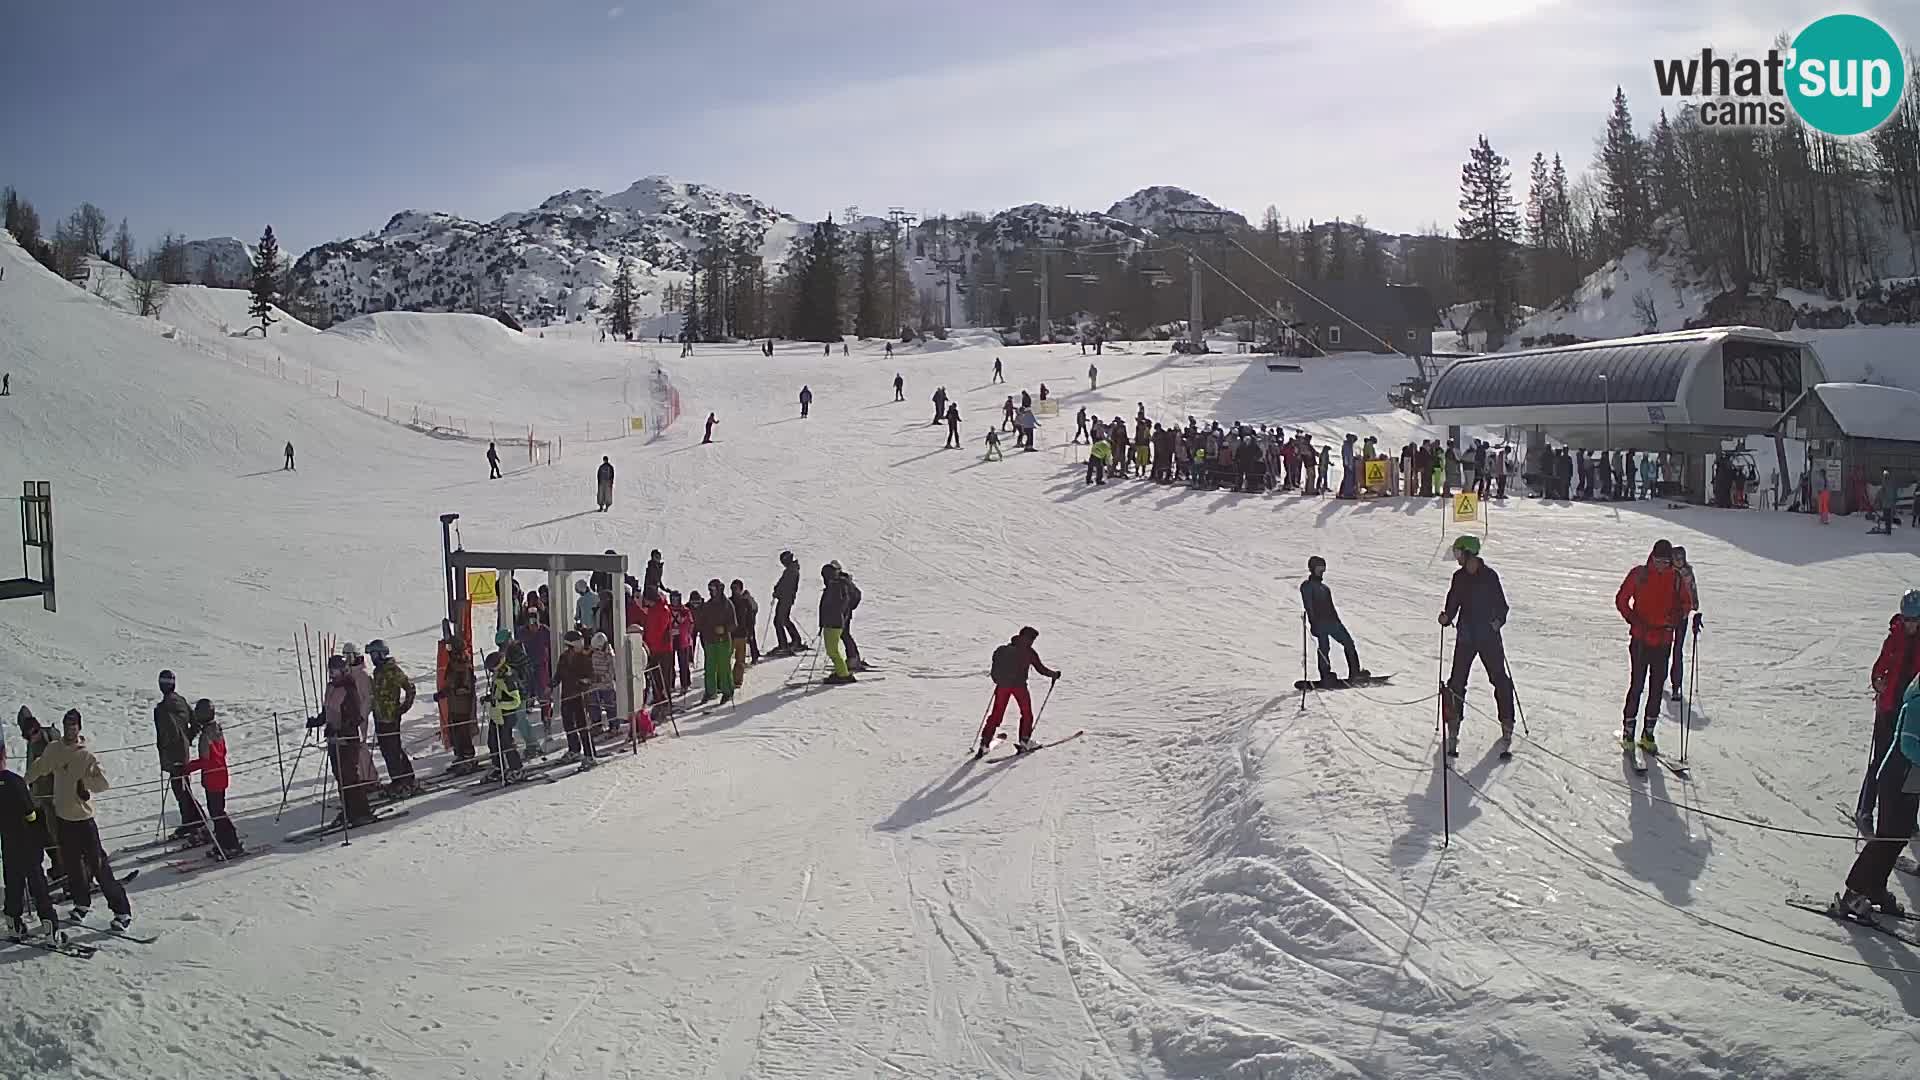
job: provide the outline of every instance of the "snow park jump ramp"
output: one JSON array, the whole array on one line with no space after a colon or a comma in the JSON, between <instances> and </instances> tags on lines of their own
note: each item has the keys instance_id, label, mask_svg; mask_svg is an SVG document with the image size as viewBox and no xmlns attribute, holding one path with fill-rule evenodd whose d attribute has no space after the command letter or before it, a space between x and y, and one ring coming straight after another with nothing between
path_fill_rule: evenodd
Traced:
<instances>
[{"instance_id":1,"label":"snow park jump ramp","mask_svg":"<svg viewBox=\"0 0 1920 1080\"><path fill-rule=\"evenodd\" d=\"M1910 537L1854 548L1799 517L1509 502L1496 507L1485 551L1513 606L1505 637L1529 733L1501 763L1481 672L1455 773L1437 769L1432 692L1447 566L1439 551L1438 503L1346 503L1113 481L1090 488L1069 439L1075 410L1305 424L1317 435L1419 433L1383 403L1394 360L1340 356L1277 375L1243 359L1171 363L1148 342L1103 357L1099 392L1073 346L1005 349L1008 385L990 384L991 345L887 359L876 342L825 358L813 346L707 347L671 366L688 415L657 441L617 440L491 481L474 447L426 438L263 371L203 352L51 276L0 239L0 360L14 391L0 402L0 477L53 481L61 549L61 611L0 607L0 684L44 719L75 707L113 785L94 804L110 849L152 836L160 796L149 717L160 667L219 706L235 767L230 804L258 857L193 874L123 856L141 944L86 932L93 959L0 948L0 1072L35 1077L1191 1077L1686 1078L1891 1077L1910 1073L1920 949L1782 905L1788 889L1833 892L1854 853L1835 804L1852 802L1866 753L1865 673L1901 584L1920 578ZM425 688L442 601L437 514L454 510L470 549L662 552L670 588L742 578L768 615L783 548L803 569L796 619L810 632L821 565L839 560L865 593L854 628L872 671L852 686L821 688L811 657L753 665L734 704L681 709L681 734L582 774L473 799L442 789L351 841L287 844L284 833L318 818L319 769L307 750L280 823L273 713L290 752L303 735L294 638L303 624L358 643L379 637ZM1659 535L1688 546L1704 598L1688 779L1621 765L1616 739L1626 648L1612 592ZM467 349L331 337L365 369L558 419L600 391L622 360L494 389ZM1060 679L1037 736L1087 735L1027 757L971 762L992 650L1025 624ZM1300 695L1299 581L1317 553L1366 667L1397 674L1392 687ZM1033 452L986 463L981 440L1005 396L1045 381L1062 403ZM961 406L963 449L943 451L927 400L943 384ZM424 704L405 723L422 774L447 765ZM593 468L604 453L618 469L613 510L592 511ZM1668 701L1661 743L1677 747L1680 723Z\"/></svg>"}]
</instances>

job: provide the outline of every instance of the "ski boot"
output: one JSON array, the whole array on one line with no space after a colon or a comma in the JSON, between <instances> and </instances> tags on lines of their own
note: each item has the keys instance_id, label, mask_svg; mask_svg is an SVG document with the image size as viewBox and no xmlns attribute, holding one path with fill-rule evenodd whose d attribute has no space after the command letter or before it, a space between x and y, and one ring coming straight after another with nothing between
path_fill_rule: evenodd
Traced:
<instances>
[{"instance_id":1,"label":"ski boot","mask_svg":"<svg viewBox=\"0 0 1920 1080\"><path fill-rule=\"evenodd\" d=\"M1371 674L1369 670L1364 668L1357 668L1349 672L1346 680L1350 683L1359 683L1371 678Z\"/></svg>"},{"instance_id":2,"label":"ski boot","mask_svg":"<svg viewBox=\"0 0 1920 1080\"><path fill-rule=\"evenodd\" d=\"M1849 887L1837 897L1830 912L1840 918L1870 926L1879 924L1872 898Z\"/></svg>"},{"instance_id":3,"label":"ski boot","mask_svg":"<svg viewBox=\"0 0 1920 1080\"><path fill-rule=\"evenodd\" d=\"M1637 744L1636 724L1629 719L1623 723L1621 742L1623 750L1633 750Z\"/></svg>"},{"instance_id":4,"label":"ski boot","mask_svg":"<svg viewBox=\"0 0 1920 1080\"><path fill-rule=\"evenodd\" d=\"M110 932L117 934L123 934L127 932L132 922L133 917L130 912L116 914L112 920L109 927Z\"/></svg>"},{"instance_id":5,"label":"ski boot","mask_svg":"<svg viewBox=\"0 0 1920 1080\"><path fill-rule=\"evenodd\" d=\"M1658 755L1659 749L1654 734L1652 724L1647 724L1642 729L1638 742L1638 746L1644 753Z\"/></svg>"},{"instance_id":6,"label":"ski boot","mask_svg":"<svg viewBox=\"0 0 1920 1080\"><path fill-rule=\"evenodd\" d=\"M1030 738L1021 740L1016 743L1016 752L1022 754L1030 753L1041 748L1042 744Z\"/></svg>"},{"instance_id":7,"label":"ski boot","mask_svg":"<svg viewBox=\"0 0 1920 1080\"><path fill-rule=\"evenodd\" d=\"M23 916L7 916L7 934L14 942L24 942L28 940L30 935L28 926Z\"/></svg>"},{"instance_id":8,"label":"ski boot","mask_svg":"<svg viewBox=\"0 0 1920 1080\"><path fill-rule=\"evenodd\" d=\"M1904 917L1906 913L1905 908L1891 890L1884 889L1870 898L1873 907L1877 912L1897 918Z\"/></svg>"},{"instance_id":9,"label":"ski boot","mask_svg":"<svg viewBox=\"0 0 1920 1080\"><path fill-rule=\"evenodd\" d=\"M1314 684L1316 688L1324 690L1341 689L1345 684L1330 671L1323 671Z\"/></svg>"},{"instance_id":10,"label":"ski boot","mask_svg":"<svg viewBox=\"0 0 1920 1080\"><path fill-rule=\"evenodd\" d=\"M872 666L863 660L856 659L850 663L849 667L851 672L860 673L868 672L872 670Z\"/></svg>"},{"instance_id":11,"label":"ski boot","mask_svg":"<svg viewBox=\"0 0 1920 1080\"><path fill-rule=\"evenodd\" d=\"M83 923L90 912L90 908L81 906L75 906L69 913L69 922L76 924Z\"/></svg>"},{"instance_id":12,"label":"ski boot","mask_svg":"<svg viewBox=\"0 0 1920 1080\"><path fill-rule=\"evenodd\" d=\"M1501 736L1499 742L1499 756L1502 760L1511 758L1514 733L1514 724L1512 720L1503 720L1501 724Z\"/></svg>"},{"instance_id":13,"label":"ski boot","mask_svg":"<svg viewBox=\"0 0 1920 1080\"><path fill-rule=\"evenodd\" d=\"M979 760L985 757L988 753L990 748L988 742L983 742L977 746L973 755L973 760Z\"/></svg>"}]
</instances>

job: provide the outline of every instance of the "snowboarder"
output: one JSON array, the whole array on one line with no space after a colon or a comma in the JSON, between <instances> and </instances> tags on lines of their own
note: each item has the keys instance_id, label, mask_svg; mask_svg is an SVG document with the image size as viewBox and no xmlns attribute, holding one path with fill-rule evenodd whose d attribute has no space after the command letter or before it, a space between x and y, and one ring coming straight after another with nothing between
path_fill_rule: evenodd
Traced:
<instances>
[{"instance_id":1,"label":"snowboarder","mask_svg":"<svg viewBox=\"0 0 1920 1080\"><path fill-rule=\"evenodd\" d=\"M1091 443L1092 438L1089 432L1088 419L1085 406L1080 406L1076 418L1077 428L1071 444L1076 445L1084 441Z\"/></svg>"},{"instance_id":2,"label":"snowboarder","mask_svg":"<svg viewBox=\"0 0 1920 1080\"><path fill-rule=\"evenodd\" d=\"M614 470L608 457L604 456L597 470L597 500L598 508L602 513L609 509L613 500Z\"/></svg>"},{"instance_id":3,"label":"snowboarder","mask_svg":"<svg viewBox=\"0 0 1920 1080\"><path fill-rule=\"evenodd\" d=\"M490 468L490 479L496 479L502 477L496 443L490 441L486 457Z\"/></svg>"},{"instance_id":4,"label":"snowboarder","mask_svg":"<svg viewBox=\"0 0 1920 1080\"><path fill-rule=\"evenodd\" d=\"M947 398L945 386L939 386L932 396L934 407L934 417L930 424L937 425L945 419L945 413Z\"/></svg>"},{"instance_id":5,"label":"snowboarder","mask_svg":"<svg viewBox=\"0 0 1920 1080\"><path fill-rule=\"evenodd\" d=\"M1045 665L1033 647L1039 632L1031 626L1024 626L1008 642L996 648L992 655L990 669L995 688L989 713L980 734L975 756L976 760L988 753L1009 701L1018 703L1021 716L1016 751L1026 753L1039 748L1033 739L1035 717L1027 684L1029 671L1036 671L1057 683L1063 673Z\"/></svg>"},{"instance_id":6,"label":"snowboarder","mask_svg":"<svg viewBox=\"0 0 1920 1080\"><path fill-rule=\"evenodd\" d=\"M1920 676L1920 589L1909 589L1902 596L1899 608L1890 621L1887 636L1871 669L1871 685L1875 695L1875 709L1870 757L1856 809L1856 825L1863 835L1873 835L1877 790L1876 778L1893 740L1896 720L1901 711L1903 689Z\"/></svg>"},{"instance_id":7,"label":"snowboarder","mask_svg":"<svg viewBox=\"0 0 1920 1080\"><path fill-rule=\"evenodd\" d=\"M800 633L792 621L792 609L797 597L800 575L797 559L790 550L781 552L779 558L783 569L772 591L775 603L772 622L779 644L767 655L784 657L799 651L804 647Z\"/></svg>"},{"instance_id":8,"label":"snowboarder","mask_svg":"<svg viewBox=\"0 0 1920 1080\"><path fill-rule=\"evenodd\" d=\"M245 854L236 830L226 811L225 802L230 779L227 764L228 755L223 730L217 719L212 701L204 698L195 702L192 713L197 741L197 754L187 764L187 772L200 771L206 799L206 809L213 826L214 843L209 853L210 858L223 861Z\"/></svg>"},{"instance_id":9,"label":"snowboarder","mask_svg":"<svg viewBox=\"0 0 1920 1080\"><path fill-rule=\"evenodd\" d=\"M290 441L286 443L284 450L284 456L283 471L295 471L295 453L293 445Z\"/></svg>"},{"instance_id":10,"label":"snowboarder","mask_svg":"<svg viewBox=\"0 0 1920 1080\"><path fill-rule=\"evenodd\" d=\"M704 436L702 443L703 445L712 443L712 435L713 429L717 422L717 414L710 412L709 416L705 422Z\"/></svg>"},{"instance_id":11,"label":"snowboarder","mask_svg":"<svg viewBox=\"0 0 1920 1080\"><path fill-rule=\"evenodd\" d=\"M9 934L17 940L25 940L30 935L24 917L26 899L30 896L39 919L36 934L45 939L57 930L57 914L48 881L42 866L47 831L41 804L35 799L26 780L9 769L4 739L0 741L0 865L4 870L4 910Z\"/></svg>"},{"instance_id":12,"label":"snowboarder","mask_svg":"<svg viewBox=\"0 0 1920 1080\"><path fill-rule=\"evenodd\" d=\"M1104 486L1107 467L1113 455L1112 447L1103 435L1095 439L1091 447L1087 463L1085 484L1089 485Z\"/></svg>"},{"instance_id":13,"label":"snowboarder","mask_svg":"<svg viewBox=\"0 0 1920 1080\"><path fill-rule=\"evenodd\" d=\"M903 392L904 384L903 376L897 372L893 382L893 387L895 396L893 400L896 402L901 402L905 401Z\"/></svg>"},{"instance_id":14,"label":"snowboarder","mask_svg":"<svg viewBox=\"0 0 1920 1080\"><path fill-rule=\"evenodd\" d=\"M1003 372L1002 362L1000 358L996 357L993 364L993 369L992 378L990 384L995 383L1005 383Z\"/></svg>"},{"instance_id":15,"label":"snowboarder","mask_svg":"<svg viewBox=\"0 0 1920 1080\"><path fill-rule=\"evenodd\" d=\"M1096 364L1090 364L1088 370L1088 374L1091 390L1097 390L1098 369Z\"/></svg>"},{"instance_id":16,"label":"snowboarder","mask_svg":"<svg viewBox=\"0 0 1920 1080\"><path fill-rule=\"evenodd\" d=\"M1003 457L998 429L991 427L987 429L985 440L986 448L985 461L1002 461Z\"/></svg>"},{"instance_id":17,"label":"snowboarder","mask_svg":"<svg viewBox=\"0 0 1920 1080\"><path fill-rule=\"evenodd\" d=\"M1686 587L1692 615L1693 633L1697 640L1701 620L1699 598L1694 568L1688 562L1685 546L1674 545L1672 549L1674 570L1683 578ZM1685 671L1684 655L1685 643L1689 627L1683 611L1683 618L1676 627L1670 670L1670 684L1671 700L1678 702L1683 699L1683 678ZM1653 489L1650 482L1647 488L1650 498Z\"/></svg>"},{"instance_id":18,"label":"snowboarder","mask_svg":"<svg viewBox=\"0 0 1920 1080\"><path fill-rule=\"evenodd\" d=\"M375 666L371 679L373 721L377 742L386 766L390 782L389 793L395 797L409 797L417 792L414 768L403 744L400 729L402 719L415 703L416 687L394 658L384 640L376 639L367 644L366 652Z\"/></svg>"},{"instance_id":19,"label":"snowboarder","mask_svg":"<svg viewBox=\"0 0 1920 1080\"><path fill-rule=\"evenodd\" d=\"M731 581L729 598L734 607L736 632L734 636L735 684L736 689L740 686L746 665L759 663L761 656L757 640L758 604L741 579Z\"/></svg>"},{"instance_id":20,"label":"snowboarder","mask_svg":"<svg viewBox=\"0 0 1920 1080\"><path fill-rule=\"evenodd\" d=\"M555 666L554 679L560 700L562 721L569 749L562 762L567 763L579 761L583 770L592 768L595 763L593 737L588 729L587 698L594 681L593 660L587 649L587 640L583 632L576 629L565 634L565 646Z\"/></svg>"},{"instance_id":21,"label":"snowboarder","mask_svg":"<svg viewBox=\"0 0 1920 1080\"><path fill-rule=\"evenodd\" d=\"M849 669L842 647L842 643L849 613L847 584L843 579L836 564L828 563L821 568L823 586L818 606L818 624L832 668L831 673L823 680L826 685L840 685L857 681Z\"/></svg>"},{"instance_id":22,"label":"snowboarder","mask_svg":"<svg viewBox=\"0 0 1920 1080\"><path fill-rule=\"evenodd\" d=\"M957 403L953 403L948 406L947 414L945 418L949 429L947 440L942 448L960 448L958 429L961 419Z\"/></svg>"},{"instance_id":23,"label":"snowboarder","mask_svg":"<svg viewBox=\"0 0 1920 1080\"><path fill-rule=\"evenodd\" d=\"M1886 751L1875 764L1870 778L1877 807L1878 825L1874 841L1865 845L1850 868L1843 892L1835 899L1835 914L1863 923L1877 923L1877 912L1898 915L1903 913L1902 905L1887 886L1889 877L1917 824L1920 808L1920 793L1907 793L1910 773L1920 761L1920 679L1912 679L1898 698L1899 707Z\"/></svg>"},{"instance_id":24,"label":"snowboarder","mask_svg":"<svg viewBox=\"0 0 1920 1080\"><path fill-rule=\"evenodd\" d=\"M1656 541L1646 562L1629 571L1616 593L1616 608L1629 625L1630 683L1625 700L1621 742L1629 746L1634 743L1634 725L1644 689L1647 698L1638 743L1642 751L1658 753L1654 730L1658 720L1674 642L1675 626L1684 624L1692 605L1684 577L1674 569L1672 544L1664 538Z\"/></svg>"},{"instance_id":25,"label":"snowboarder","mask_svg":"<svg viewBox=\"0 0 1920 1080\"><path fill-rule=\"evenodd\" d=\"M801 409L801 417L806 418L809 414L810 406L813 399L813 395L809 386L804 385L799 395L799 401Z\"/></svg>"},{"instance_id":26,"label":"snowboarder","mask_svg":"<svg viewBox=\"0 0 1920 1080\"><path fill-rule=\"evenodd\" d=\"M1341 621L1335 608L1330 588L1324 581L1326 561L1316 554L1308 560L1309 577L1301 582L1299 589L1309 630L1316 642L1319 679L1322 685L1332 686L1336 683L1330 662L1329 640L1339 642L1344 647L1349 682L1365 679L1369 674L1360 664L1355 643Z\"/></svg>"},{"instance_id":27,"label":"snowboarder","mask_svg":"<svg viewBox=\"0 0 1920 1080\"><path fill-rule=\"evenodd\" d=\"M1457 625L1450 677L1443 685L1442 702L1446 731L1446 755L1458 757L1458 737L1464 709L1464 696L1473 661L1478 657L1494 690L1503 751L1510 746L1514 722L1514 695L1501 633L1510 610L1497 574L1480 559L1480 539L1469 534L1458 537L1451 546L1458 565L1438 620L1442 627Z\"/></svg>"},{"instance_id":28,"label":"snowboarder","mask_svg":"<svg viewBox=\"0 0 1920 1080\"><path fill-rule=\"evenodd\" d=\"M204 818L191 790L185 767L189 757L188 734L191 722L191 707L185 698L177 693L174 673L170 669L159 672L158 684L162 697L153 710L157 750L162 771L166 773L182 821L172 834L178 838L186 838L196 845L207 840Z\"/></svg>"},{"instance_id":29,"label":"snowboarder","mask_svg":"<svg viewBox=\"0 0 1920 1080\"><path fill-rule=\"evenodd\" d=\"M67 893L73 905L71 920L82 923L89 913L93 885L98 885L115 916L110 927L116 932L125 932L133 918L126 892L114 874L95 822L92 796L111 787L96 757L87 747L78 710L69 710L63 719L63 737L41 753L24 778L30 784L43 777L52 777L61 848L65 859Z\"/></svg>"},{"instance_id":30,"label":"snowboarder","mask_svg":"<svg viewBox=\"0 0 1920 1080\"><path fill-rule=\"evenodd\" d=\"M701 703L705 704L718 695L721 704L730 704L735 688L732 672L732 653L737 625L735 610L725 593L725 587L718 578L708 581L708 593L696 617L701 643L704 650L704 682Z\"/></svg>"}]
</instances>

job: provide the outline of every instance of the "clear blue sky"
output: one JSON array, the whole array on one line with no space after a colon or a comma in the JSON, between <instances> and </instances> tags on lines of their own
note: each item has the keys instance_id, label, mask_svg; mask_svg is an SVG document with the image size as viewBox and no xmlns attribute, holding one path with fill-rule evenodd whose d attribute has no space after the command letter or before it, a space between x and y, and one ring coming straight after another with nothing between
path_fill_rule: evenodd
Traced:
<instances>
[{"instance_id":1,"label":"clear blue sky","mask_svg":"<svg viewBox=\"0 0 1920 1080\"><path fill-rule=\"evenodd\" d=\"M1269 203L1293 219L1366 216L1378 227L1407 230L1456 218L1458 164L1483 130L1520 171L1536 149L1585 167L1615 82L1624 84L1643 122L1656 112L1650 59L1714 47L1749 54L1834 8L1780 0L1614 0L1601 4L1552 0L1204 0L1178 5L1143 0L686 2L493 0L288 3L281 0L29 0L7 14L7 61L0 69L0 182L17 185L51 221L85 198L130 221L142 245L162 230L253 238L271 222L290 251L380 227L397 209L439 209L485 220L571 187L617 190L653 172L750 193L806 219L851 206L956 212L1036 201L1095 209L1150 183L1178 184L1255 217ZM1877 17L1910 47L1920 44L1920 2L1873 0L1848 9Z\"/></svg>"}]
</instances>

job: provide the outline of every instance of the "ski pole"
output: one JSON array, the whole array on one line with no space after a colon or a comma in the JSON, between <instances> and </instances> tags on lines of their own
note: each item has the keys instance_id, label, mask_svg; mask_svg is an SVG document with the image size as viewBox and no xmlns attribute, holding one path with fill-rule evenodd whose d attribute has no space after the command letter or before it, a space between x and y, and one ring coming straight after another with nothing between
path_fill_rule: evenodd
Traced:
<instances>
[{"instance_id":1,"label":"ski pole","mask_svg":"<svg viewBox=\"0 0 1920 1080\"><path fill-rule=\"evenodd\" d=\"M1448 765L1445 696L1447 692L1444 680L1440 684L1440 694L1437 699L1437 726L1440 731L1439 749L1440 755L1440 775L1443 797L1443 849L1450 848L1450 769ZM1440 627L1437 658L1437 672L1444 669L1445 641L1446 626Z\"/></svg>"},{"instance_id":2,"label":"ski pole","mask_svg":"<svg viewBox=\"0 0 1920 1080\"><path fill-rule=\"evenodd\" d=\"M1045 708L1050 700L1051 695L1058 682L1057 676L1050 680L1048 691L1043 697L1042 704L1035 714L1034 726L1036 731L1041 718L1043 717Z\"/></svg>"},{"instance_id":3,"label":"ski pole","mask_svg":"<svg viewBox=\"0 0 1920 1080\"><path fill-rule=\"evenodd\" d=\"M976 729L976 735L972 744L968 747L969 751L979 748L985 736L985 725L992 710L993 700L997 693L997 687L994 693L990 693L988 704Z\"/></svg>"},{"instance_id":4,"label":"ski pole","mask_svg":"<svg viewBox=\"0 0 1920 1080\"><path fill-rule=\"evenodd\" d=\"M1691 651L1689 679L1690 684L1683 714L1683 731L1679 763L1684 766L1688 759L1691 714L1697 692L1698 674L1698 649L1700 634L1698 621L1696 621Z\"/></svg>"},{"instance_id":5,"label":"ski pole","mask_svg":"<svg viewBox=\"0 0 1920 1080\"><path fill-rule=\"evenodd\" d=\"M1308 665L1307 639L1308 635L1308 616L1304 611L1301 616L1301 651L1302 673L1301 710L1305 711L1308 691L1306 684L1310 681Z\"/></svg>"},{"instance_id":6,"label":"ski pole","mask_svg":"<svg viewBox=\"0 0 1920 1080\"><path fill-rule=\"evenodd\" d=\"M1503 668L1510 687L1510 691L1514 697L1518 715L1524 734L1530 739L1530 730L1527 725L1523 704L1518 693L1517 686L1511 674L1510 665L1507 661L1503 651Z\"/></svg>"}]
</instances>

